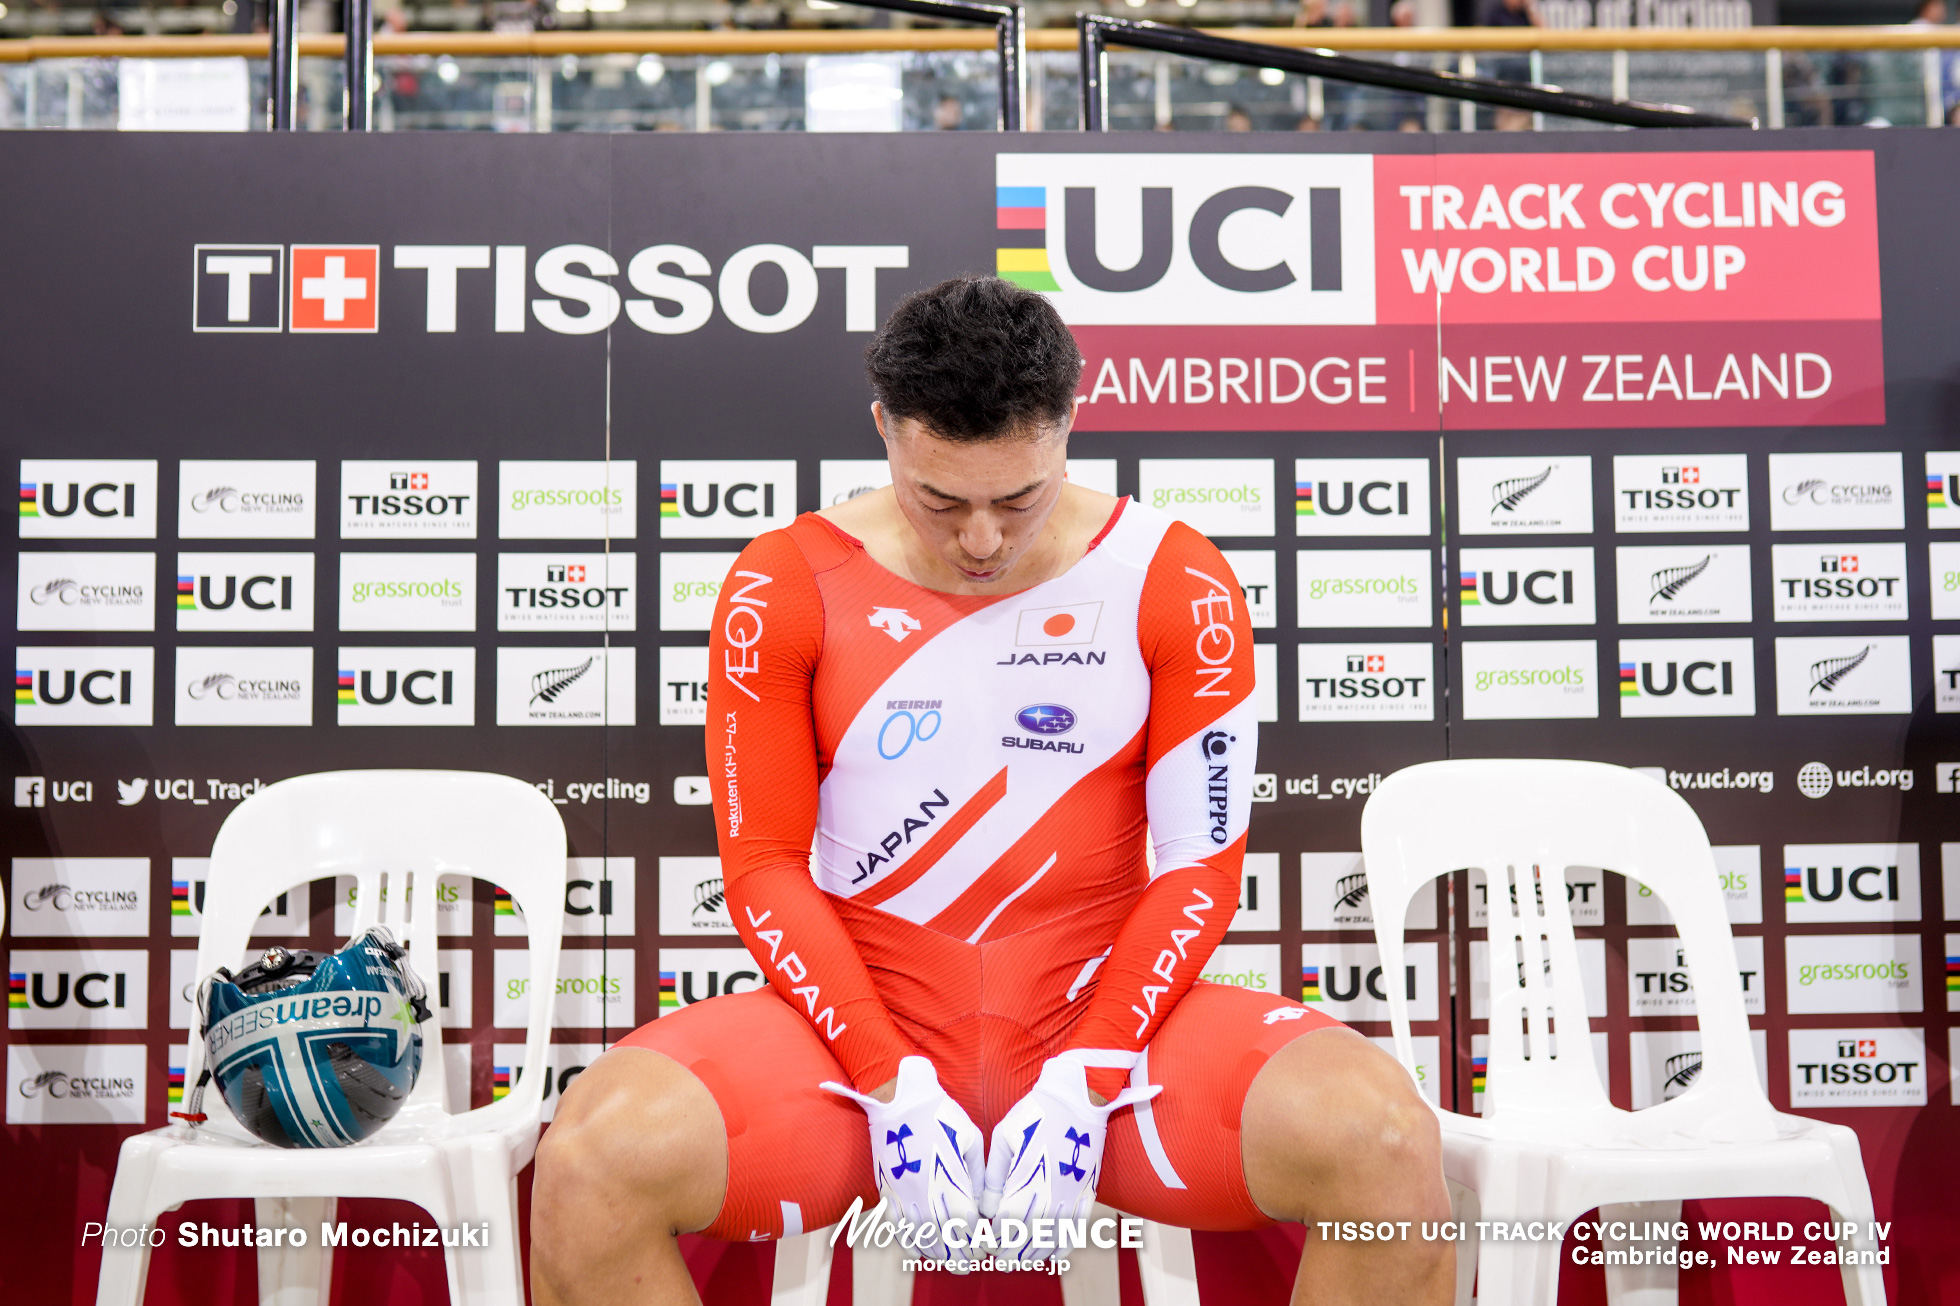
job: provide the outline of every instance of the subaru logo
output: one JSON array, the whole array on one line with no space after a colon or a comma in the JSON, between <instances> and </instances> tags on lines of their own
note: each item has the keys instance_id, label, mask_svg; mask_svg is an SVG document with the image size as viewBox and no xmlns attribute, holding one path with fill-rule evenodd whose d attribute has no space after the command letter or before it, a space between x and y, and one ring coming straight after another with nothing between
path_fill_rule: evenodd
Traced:
<instances>
[{"instance_id":1,"label":"subaru logo","mask_svg":"<svg viewBox=\"0 0 1960 1306\"><path fill-rule=\"evenodd\" d=\"M1058 735L1068 732L1076 723L1076 716L1071 710L1063 706L1051 704L1043 704L1025 707L1018 712L1016 719L1022 728L1035 735Z\"/></svg>"}]
</instances>

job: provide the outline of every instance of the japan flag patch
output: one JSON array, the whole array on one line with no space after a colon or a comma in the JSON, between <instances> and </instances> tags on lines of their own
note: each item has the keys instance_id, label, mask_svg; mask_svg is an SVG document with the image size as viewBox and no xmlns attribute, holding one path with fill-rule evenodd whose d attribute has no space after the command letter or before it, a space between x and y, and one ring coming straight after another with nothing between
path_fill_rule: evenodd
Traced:
<instances>
[{"instance_id":1,"label":"japan flag patch","mask_svg":"<svg viewBox=\"0 0 1960 1306\"><path fill-rule=\"evenodd\" d=\"M1094 641L1103 606L1102 600L1079 604L1022 610L1018 614L1016 645L1020 647L1048 647L1089 644Z\"/></svg>"}]
</instances>

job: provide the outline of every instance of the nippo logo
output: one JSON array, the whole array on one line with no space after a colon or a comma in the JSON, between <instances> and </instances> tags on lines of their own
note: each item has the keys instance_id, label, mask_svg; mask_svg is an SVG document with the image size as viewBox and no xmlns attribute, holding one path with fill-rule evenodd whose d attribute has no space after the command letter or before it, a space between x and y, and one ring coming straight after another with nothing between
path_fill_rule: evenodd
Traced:
<instances>
[{"instance_id":1,"label":"nippo logo","mask_svg":"<svg viewBox=\"0 0 1960 1306\"><path fill-rule=\"evenodd\" d=\"M320 332L373 332L377 330L379 286L379 247L374 245L345 246L295 245L291 247L290 303L290 331L297 333Z\"/></svg>"}]
</instances>

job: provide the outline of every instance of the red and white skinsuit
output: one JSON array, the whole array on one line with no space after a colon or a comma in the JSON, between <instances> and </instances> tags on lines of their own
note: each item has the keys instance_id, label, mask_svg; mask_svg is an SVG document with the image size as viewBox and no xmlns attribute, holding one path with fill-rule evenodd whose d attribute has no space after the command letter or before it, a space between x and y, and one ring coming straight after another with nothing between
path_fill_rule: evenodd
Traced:
<instances>
[{"instance_id":1,"label":"red and white skinsuit","mask_svg":"<svg viewBox=\"0 0 1960 1306\"><path fill-rule=\"evenodd\" d=\"M860 543L814 514L753 540L724 582L711 630L706 744L727 898L738 931L773 986L683 1007L623 1040L665 1053L694 1071L718 1101L729 1137L729 1190L710 1235L771 1238L833 1223L857 1195L876 1201L863 1113L816 1085L843 1077L865 1092L891 1079L904 1055L923 1053L984 1134L1032 1084L1049 1055L1091 1049L1090 1087L1110 1097L1126 1082L1166 1086L1154 1101L1111 1117L1099 1197L1120 1210L1194 1228L1250 1228L1267 1222L1245 1190L1238 1138L1240 1109L1252 1078L1281 1044L1332 1021L1283 997L1195 980L1237 910L1256 751L1252 636L1238 584L1220 553L1194 529L1124 500L1079 562L1041 586L994 598L925 590L873 562Z\"/></svg>"}]
</instances>

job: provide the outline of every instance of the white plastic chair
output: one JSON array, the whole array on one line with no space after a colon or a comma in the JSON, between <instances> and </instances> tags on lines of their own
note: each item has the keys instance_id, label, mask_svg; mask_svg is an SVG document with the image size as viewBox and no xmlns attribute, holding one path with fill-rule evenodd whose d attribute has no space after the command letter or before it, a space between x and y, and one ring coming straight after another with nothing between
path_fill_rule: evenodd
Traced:
<instances>
[{"instance_id":1,"label":"white plastic chair","mask_svg":"<svg viewBox=\"0 0 1960 1306\"><path fill-rule=\"evenodd\" d=\"M1420 764L1387 777L1363 809L1362 841L1382 965L1392 975L1404 966L1402 921L1411 895L1436 876L1464 867L1484 869L1489 889L1490 1035L1482 1118L1441 1111L1445 1177L1469 1191L1484 1219L1573 1221L1598 1206L1605 1218L1652 1218L1684 1199L1785 1195L1819 1200L1860 1232L1840 1247L1869 1251L1873 1203L1853 1130L1774 1111L1760 1086L1720 881L1704 829L1688 804L1668 788L1630 770L1591 762L1538 760L1463 760ZM1632 1113L1611 1106L1595 1065L1563 875L1572 866L1611 869L1638 880L1660 897L1674 919L1694 980L1702 1053L1702 1071L1682 1097ZM1502 1306L1552 1305L1556 1300L1561 1246L1555 1242L1492 1242L1476 1250L1479 1297ZM1607 1271L1610 1298L1671 1301L1671 1278ZM1842 1268L1846 1300L1854 1306L1883 1306L1882 1270L1868 1265ZM1388 997L1398 1058L1412 1070L1416 1066L1402 987L1390 984ZM1471 1267L1459 1265L1459 1301L1466 1300Z\"/></svg>"},{"instance_id":2,"label":"white plastic chair","mask_svg":"<svg viewBox=\"0 0 1960 1306\"><path fill-rule=\"evenodd\" d=\"M1146 1222L1138 1261L1144 1297L1149 1306L1196 1306L1199 1302L1190 1230ZM831 1228L779 1240L772 1283L771 1306L826 1306L832 1261ZM913 1296L914 1277L901 1269L901 1250L853 1250L852 1299L856 1306L909 1306ZM1119 1306L1118 1250L1093 1248L1069 1250L1070 1270L1059 1279L1065 1306ZM1092 1219L1119 1217L1118 1212L1098 1204Z\"/></svg>"},{"instance_id":3,"label":"white plastic chair","mask_svg":"<svg viewBox=\"0 0 1960 1306\"><path fill-rule=\"evenodd\" d=\"M381 1197L413 1202L442 1227L488 1224L488 1248L446 1249L450 1301L460 1306L524 1306L515 1177L532 1158L541 1127L545 1056L558 971L567 865L563 824L553 804L533 787L510 777L484 773L402 770L323 773L282 781L243 801L224 822L213 845L197 957L198 975L245 960L251 926L266 901L315 879L346 875L357 880L355 932L383 923L408 945L410 963L432 979L436 956L437 880L443 874L475 876L507 888L529 921L530 988L524 1073L505 1098L461 1115L448 1113L439 1017L422 1023L423 1058L416 1086L398 1116L367 1141L337 1149L280 1149L260 1142L242 1128L213 1087L203 1097L209 1122L195 1130L180 1122L129 1138L122 1147L106 1220L112 1229L147 1225L189 1199L255 1197L259 1225L305 1229L307 1246L259 1252L260 1300L273 1306L315 1306L328 1300L332 1253L321 1244L321 1223L333 1221L337 1196ZM134 1306L142 1300L148 1248L111 1248L103 1256L97 1306ZM204 1069L203 1041L192 1032L185 1082L194 1085Z\"/></svg>"}]
</instances>

